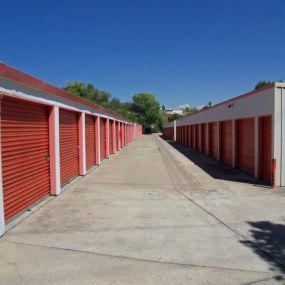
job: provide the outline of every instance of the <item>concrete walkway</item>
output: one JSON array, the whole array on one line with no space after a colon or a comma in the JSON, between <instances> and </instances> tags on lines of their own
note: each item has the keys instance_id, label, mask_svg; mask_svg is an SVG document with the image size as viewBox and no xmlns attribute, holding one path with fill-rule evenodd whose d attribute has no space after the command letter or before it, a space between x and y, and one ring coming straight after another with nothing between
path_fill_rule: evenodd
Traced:
<instances>
[{"instance_id":1,"label":"concrete walkway","mask_svg":"<svg viewBox=\"0 0 285 285\"><path fill-rule=\"evenodd\" d=\"M242 183L213 178L167 142L155 135L142 137L94 170L88 175L67 188L62 195L51 200L9 231L0 241L0 284L81 284L203 284L285 284L283 279L285 259L285 191L255 186L251 183ZM198 154L210 165L213 161Z\"/></svg>"}]
</instances>

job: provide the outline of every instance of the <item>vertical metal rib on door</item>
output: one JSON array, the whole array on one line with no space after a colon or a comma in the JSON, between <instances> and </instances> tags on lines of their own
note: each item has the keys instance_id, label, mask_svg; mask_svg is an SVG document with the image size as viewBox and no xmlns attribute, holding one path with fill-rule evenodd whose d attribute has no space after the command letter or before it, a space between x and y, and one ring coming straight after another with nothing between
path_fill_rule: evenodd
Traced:
<instances>
[{"instance_id":1,"label":"vertical metal rib on door","mask_svg":"<svg viewBox=\"0 0 285 285\"><path fill-rule=\"evenodd\" d=\"M60 109L59 123L60 127L60 167L61 185L63 185L75 177L79 175L79 144L78 121L78 113L63 109Z\"/></svg>"},{"instance_id":2,"label":"vertical metal rib on door","mask_svg":"<svg viewBox=\"0 0 285 285\"><path fill-rule=\"evenodd\" d=\"M95 165L96 161L96 157L95 140L95 117L91 115L86 114L85 119L85 126L86 146L86 168L88 169Z\"/></svg>"},{"instance_id":3,"label":"vertical metal rib on door","mask_svg":"<svg viewBox=\"0 0 285 285\"><path fill-rule=\"evenodd\" d=\"M16 99L4 96L1 101L1 131L2 163L3 187L5 221L11 218L40 199L49 194L50 188L49 148L48 108L43 105Z\"/></svg>"}]
</instances>

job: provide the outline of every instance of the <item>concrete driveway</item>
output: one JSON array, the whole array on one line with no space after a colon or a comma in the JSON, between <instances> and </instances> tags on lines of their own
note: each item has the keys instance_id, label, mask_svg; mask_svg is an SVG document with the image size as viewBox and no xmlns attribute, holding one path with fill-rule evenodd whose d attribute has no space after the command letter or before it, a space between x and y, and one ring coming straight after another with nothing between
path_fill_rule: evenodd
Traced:
<instances>
[{"instance_id":1,"label":"concrete driveway","mask_svg":"<svg viewBox=\"0 0 285 285\"><path fill-rule=\"evenodd\" d=\"M281 189L273 190L252 179L246 175L218 163L202 155L177 145L171 145L154 134L142 137L94 170L90 174L69 186L62 195L50 200L15 226L0 239L0 284L141 284L284 284L283 276L285 272L285 191Z\"/></svg>"}]
</instances>

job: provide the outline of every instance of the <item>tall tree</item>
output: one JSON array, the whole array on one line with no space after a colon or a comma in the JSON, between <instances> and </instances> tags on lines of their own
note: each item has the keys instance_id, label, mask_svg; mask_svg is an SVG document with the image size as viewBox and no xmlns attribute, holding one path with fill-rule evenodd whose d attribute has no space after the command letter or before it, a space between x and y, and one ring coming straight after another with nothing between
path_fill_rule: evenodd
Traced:
<instances>
[{"instance_id":1,"label":"tall tree","mask_svg":"<svg viewBox=\"0 0 285 285\"><path fill-rule=\"evenodd\" d=\"M139 123L145 126L153 125L157 126L161 124L160 123L162 119L162 112L160 108L160 103L155 99L154 95L153 95L149 93L140 93L133 96L132 112L133 111L136 115Z\"/></svg>"},{"instance_id":2,"label":"tall tree","mask_svg":"<svg viewBox=\"0 0 285 285\"><path fill-rule=\"evenodd\" d=\"M78 81L74 81L69 83L63 88L71 93L83 98L84 98L95 103L108 107L108 105L109 101L112 96L109 92L102 90L97 89L94 85L90 83L86 84L82 82Z\"/></svg>"}]
</instances>

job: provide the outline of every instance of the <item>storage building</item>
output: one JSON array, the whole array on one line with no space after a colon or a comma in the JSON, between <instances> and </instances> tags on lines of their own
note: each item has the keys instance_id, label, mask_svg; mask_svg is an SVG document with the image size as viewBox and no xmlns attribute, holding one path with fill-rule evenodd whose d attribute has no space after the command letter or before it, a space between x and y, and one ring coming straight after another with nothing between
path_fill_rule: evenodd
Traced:
<instances>
[{"instance_id":1,"label":"storage building","mask_svg":"<svg viewBox=\"0 0 285 285\"><path fill-rule=\"evenodd\" d=\"M185 117L173 122L164 124L163 129L163 133L165 137L169 138L223 162L233 167L237 167L260 179L266 180L274 186L285 186L285 83L275 83L260 89L254 90L250 92L218 104L187 117Z\"/></svg>"},{"instance_id":2,"label":"storage building","mask_svg":"<svg viewBox=\"0 0 285 285\"><path fill-rule=\"evenodd\" d=\"M137 137L141 136L142 130L141 126L128 121L116 113L71 94L64 90L51 85L0 62L0 64L1 147L0 172L0 237L5 231L5 225L38 202L50 195L60 195L63 186L80 175L86 175L87 170L100 163L118 150L131 142Z\"/></svg>"}]
</instances>

